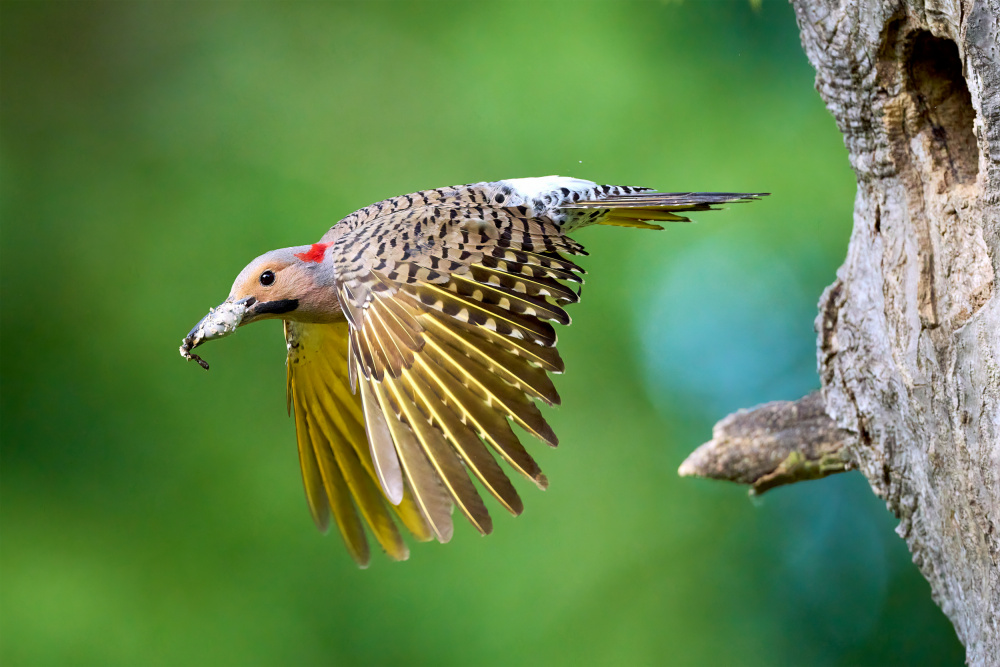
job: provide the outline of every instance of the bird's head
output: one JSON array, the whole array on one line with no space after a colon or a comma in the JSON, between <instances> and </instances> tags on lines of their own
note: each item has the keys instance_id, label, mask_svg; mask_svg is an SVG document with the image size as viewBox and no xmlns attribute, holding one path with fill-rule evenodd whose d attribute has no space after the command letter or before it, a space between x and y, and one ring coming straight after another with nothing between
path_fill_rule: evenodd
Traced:
<instances>
[{"instance_id":1,"label":"bird's head","mask_svg":"<svg viewBox=\"0 0 1000 667\"><path fill-rule=\"evenodd\" d=\"M212 309L184 338L180 351L181 355L197 361L206 369L208 365L190 351L206 341L229 335L240 326L262 319L279 319L318 323L338 321L343 318L336 292L333 263L325 256L329 244L318 243L310 246L303 246L274 250L258 257L245 267L236 278L228 298L217 307Z\"/></svg>"}]
</instances>

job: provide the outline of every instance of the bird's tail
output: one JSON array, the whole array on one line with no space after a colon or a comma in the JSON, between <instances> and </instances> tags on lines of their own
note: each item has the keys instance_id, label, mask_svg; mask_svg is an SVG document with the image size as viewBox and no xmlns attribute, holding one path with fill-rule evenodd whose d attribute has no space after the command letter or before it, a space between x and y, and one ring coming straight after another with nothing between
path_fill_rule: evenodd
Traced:
<instances>
[{"instance_id":1,"label":"bird's tail","mask_svg":"<svg viewBox=\"0 0 1000 667\"><path fill-rule=\"evenodd\" d=\"M584 223L663 230L662 226L650 223L663 222L690 222L690 219L677 213L716 210L715 205L730 203L740 203L756 200L770 193L667 193L642 190L627 194L614 194L596 199L577 202L562 206L577 213L573 217L587 218L590 211L601 210L607 211L604 215Z\"/></svg>"}]
</instances>

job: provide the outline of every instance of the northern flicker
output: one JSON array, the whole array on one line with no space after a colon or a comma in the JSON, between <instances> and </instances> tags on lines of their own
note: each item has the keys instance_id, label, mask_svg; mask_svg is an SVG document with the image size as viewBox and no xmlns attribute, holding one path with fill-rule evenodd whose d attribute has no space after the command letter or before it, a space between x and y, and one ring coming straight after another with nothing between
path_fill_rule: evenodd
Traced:
<instances>
[{"instance_id":1,"label":"northern flicker","mask_svg":"<svg viewBox=\"0 0 1000 667\"><path fill-rule=\"evenodd\" d=\"M715 204L753 200L767 193L663 193L640 187L600 185L586 180L553 176L485 182L423 191L378 202L341 219L315 244L271 251L252 261L237 277L228 298L199 322L182 342L181 355L209 366L190 351L206 341L226 336L242 325L262 319L283 319L287 351L287 408L294 414L299 457L309 509L317 526L324 531L333 517L354 560L364 568L371 558L364 523L391 559L404 560L409 554L396 520L419 540L447 542L453 534L452 511L455 505L482 535L492 532L492 520L471 479L475 478L509 513L520 514L522 502L494 455L544 489L548 481L511 428L512 422L551 447L558 441L534 401L556 406L561 400L549 376L564 371L552 323L571 323L564 306L578 301L583 269L567 257L587 254L567 233L594 224L659 229L658 221L688 221L680 212L713 210Z\"/></svg>"}]
</instances>

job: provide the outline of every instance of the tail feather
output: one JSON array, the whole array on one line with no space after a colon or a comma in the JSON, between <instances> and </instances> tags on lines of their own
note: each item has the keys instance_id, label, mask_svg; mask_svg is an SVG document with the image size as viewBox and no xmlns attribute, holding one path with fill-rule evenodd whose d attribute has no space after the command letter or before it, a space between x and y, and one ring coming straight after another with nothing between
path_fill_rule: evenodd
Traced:
<instances>
[{"instance_id":1,"label":"tail feather","mask_svg":"<svg viewBox=\"0 0 1000 667\"><path fill-rule=\"evenodd\" d=\"M667 193L642 190L625 194L610 194L602 198L562 204L561 208L571 211L607 210L607 214L592 221L597 224L662 230L662 226L649 222L690 222L689 218L677 213L718 210L715 205L730 203L742 203L756 200L770 193Z\"/></svg>"}]
</instances>

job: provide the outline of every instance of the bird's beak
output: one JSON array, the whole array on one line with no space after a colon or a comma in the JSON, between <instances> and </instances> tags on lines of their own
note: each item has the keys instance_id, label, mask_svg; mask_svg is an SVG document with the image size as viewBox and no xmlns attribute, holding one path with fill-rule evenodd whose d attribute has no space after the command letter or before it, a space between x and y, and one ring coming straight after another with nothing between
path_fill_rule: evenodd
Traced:
<instances>
[{"instance_id":1,"label":"bird's beak","mask_svg":"<svg viewBox=\"0 0 1000 667\"><path fill-rule=\"evenodd\" d=\"M207 370L210 366L202 359L190 351L207 341L228 336L238 328L247 314L248 309L256 303L255 297L247 297L237 301L228 299L217 307L210 309L209 313L196 324L183 340L179 351L181 355L187 359L196 361L200 365Z\"/></svg>"}]
</instances>

